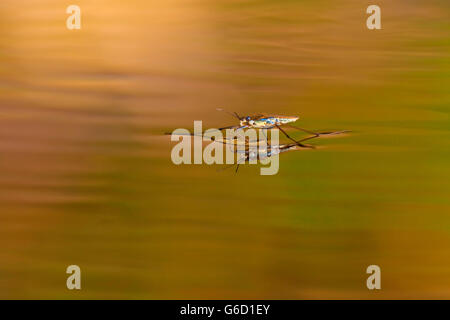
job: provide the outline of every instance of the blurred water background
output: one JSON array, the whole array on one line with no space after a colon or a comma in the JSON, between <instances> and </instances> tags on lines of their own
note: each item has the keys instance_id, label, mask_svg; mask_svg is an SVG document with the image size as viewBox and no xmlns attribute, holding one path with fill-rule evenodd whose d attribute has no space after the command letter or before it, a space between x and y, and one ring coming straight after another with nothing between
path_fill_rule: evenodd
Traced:
<instances>
[{"instance_id":1,"label":"blurred water background","mask_svg":"<svg viewBox=\"0 0 450 320\"><path fill-rule=\"evenodd\" d=\"M224 298L280 299L351 298L450 298L450 151L449 144L450 62L450 2L443 0L417 1L303 0L151 0L77 0L70 3L58 0L1 0L0 11L0 298L112 298L139 299ZM351 136L313 141L319 149L282 154L279 174L261 177L258 166L244 166L236 176L232 170L216 172L217 166L197 165L174 166L170 159L171 141L161 133L178 128L192 128L194 120L202 120L206 128L235 124L232 118L214 109L221 106L245 115L262 112L301 116L296 125L315 130L352 129ZM374 293L366 289L366 266L377 263L382 270L382 290ZM82 291L71 291L66 289L66 266L78 264L82 271ZM77 3L82 9L82 30L66 30L66 6ZM366 7L372 3L381 6L382 30L369 31L366 27Z\"/></svg>"}]
</instances>

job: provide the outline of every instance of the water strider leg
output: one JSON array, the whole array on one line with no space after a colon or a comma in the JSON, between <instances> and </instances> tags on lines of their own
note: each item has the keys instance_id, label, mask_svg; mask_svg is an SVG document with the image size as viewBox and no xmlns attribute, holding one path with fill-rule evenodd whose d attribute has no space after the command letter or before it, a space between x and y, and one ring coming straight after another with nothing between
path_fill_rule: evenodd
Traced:
<instances>
[{"instance_id":1,"label":"water strider leg","mask_svg":"<svg viewBox=\"0 0 450 320\"><path fill-rule=\"evenodd\" d=\"M240 164L243 162L245 163L245 162L247 158L247 156L243 156L245 157L241 157L237 162L236 171L235 169L235 174L237 174Z\"/></svg>"},{"instance_id":2,"label":"water strider leg","mask_svg":"<svg viewBox=\"0 0 450 320\"><path fill-rule=\"evenodd\" d=\"M265 130L268 130L266 129L261 129L261 131L263 134L268 145L268 140L267 136L265 132Z\"/></svg>"},{"instance_id":3,"label":"water strider leg","mask_svg":"<svg viewBox=\"0 0 450 320\"><path fill-rule=\"evenodd\" d=\"M298 142L302 142L312 139L319 137L316 135L314 135L309 137L296 141Z\"/></svg>"},{"instance_id":4,"label":"water strider leg","mask_svg":"<svg viewBox=\"0 0 450 320\"><path fill-rule=\"evenodd\" d=\"M275 125L287 138L291 140L299 146L301 147L308 148L315 148L314 146L306 145L300 143L301 141L305 141L306 140L302 140L298 141L290 137L279 125ZM317 137L317 135L316 135L313 137ZM308 138L307 140L309 140Z\"/></svg>"},{"instance_id":5,"label":"water strider leg","mask_svg":"<svg viewBox=\"0 0 450 320\"><path fill-rule=\"evenodd\" d=\"M216 108L217 111L221 111L226 113L232 116L233 117L235 117L240 120L243 119L236 113L238 112L230 112L222 108Z\"/></svg>"},{"instance_id":6,"label":"water strider leg","mask_svg":"<svg viewBox=\"0 0 450 320\"><path fill-rule=\"evenodd\" d=\"M318 133L302 128L287 124L286 126L285 124L285 126L299 130L307 133L312 134L316 136L318 136L322 134L328 134L326 133Z\"/></svg>"},{"instance_id":7,"label":"water strider leg","mask_svg":"<svg viewBox=\"0 0 450 320\"><path fill-rule=\"evenodd\" d=\"M236 164L230 164L224 167L217 169L218 172L225 170L232 167L236 165L237 166L235 172L236 173L237 173L239 168L240 164L246 161L247 157L246 156L239 158Z\"/></svg>"},{"instance_id":8,"label":"water strider leg","mask_svg":"<svg viewBox=\"0 0 450 320\"><path fill-rule=\"evenodd\" d=\"M299 130L307 133L312 134L316 136L325 135L339 134L342 133L349 132L349 130L338 131L334 132L318 132L320 133L315 132L302 128L287 124L285 126Z\"/></svg>"},{"instance_id":9,"label":"water strider leg","mask_svg":"<svg viewBox=\"0 0 450 320\"><path fill-rule=\"evenodd\" d=\"M267 135L264 131L268 129L260 129L263 134L265 138L266 146L266 155L269 149L269 143ZM259 148L259 145L258 146Z\"/></svg>"}]
</instances>

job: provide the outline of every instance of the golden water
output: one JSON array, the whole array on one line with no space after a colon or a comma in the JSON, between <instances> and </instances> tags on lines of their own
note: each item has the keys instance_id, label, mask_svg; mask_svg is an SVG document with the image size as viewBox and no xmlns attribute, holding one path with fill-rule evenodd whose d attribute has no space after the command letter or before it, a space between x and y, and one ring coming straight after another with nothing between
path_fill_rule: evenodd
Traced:
<instances>
[{"instance_id":1,"label":"golden water","mask_svg":"<svg viewBox=\"0 0 450 320\"><path fill-rule=\"evenodd\" d=\"M337 1L251 0L75 1L82 9L82 30L66 30L66 1L50 0L1 0L0 9L0 298L235 298L272 299L337 298L450 298L450 187L449 146L450 7L448 1L381 1L382 30L369 31L365 25L367 1ZM206 128L235 124L233 118L214 110L219 106L244 114L264 112L300 116L297 125L316 130L352 129L352 135L313 141L320 148L280 155L280 172L274 176L260 176L258 166L243 166L236 176L231 169L219 173L213 165L173 165L170 159L171 141L160 133L180 127L191 129L195 120L202 120ZM374 293L366 289L366 266L377 263L382 270L382 290ZM78 264L82 271L82 291L66 290L66 266Z\"/></svg>"}]
</instances>

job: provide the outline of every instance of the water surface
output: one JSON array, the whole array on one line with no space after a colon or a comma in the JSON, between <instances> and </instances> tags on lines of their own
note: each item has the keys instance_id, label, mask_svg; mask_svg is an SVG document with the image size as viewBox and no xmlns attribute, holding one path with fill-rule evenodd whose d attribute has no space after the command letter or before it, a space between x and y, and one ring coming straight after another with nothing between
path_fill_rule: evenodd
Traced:
<instances>
[{"instance_id":1,"label":"water surface","mask_svg":"<svg viewBox=\"0 0 450 320\"><path fill-rule=\"evenodd\" d=\"M247 0L77 1L82 10L82 30L70 31L65 28L65 3L57 0L2 0L0 7L0 243L0 298L147 298L151 299L208 298L290 299L339 298L450 298L450 282L449 51L449 5L447 1L382 1L382 30L368 31L365 25L367 2L356 0L339 1ZM194 120L202 120L206 128L234 124L233 118L214 110L221 106L245 115L262 112L301 116L296 125L315 130L352 129L352 135L313 141L317 149L281 154L279 174L261 177L258 166L243 166L236 176L232 170L217 173L215 165L175 166L170 162L171 141L160 133L177 128L192 128ZM378 264L382 271L382 291L373 294L365 287L367 265ZM82 291L67 291L65 268L74 263L82 268Z\"/></svg>"}]
</instances>

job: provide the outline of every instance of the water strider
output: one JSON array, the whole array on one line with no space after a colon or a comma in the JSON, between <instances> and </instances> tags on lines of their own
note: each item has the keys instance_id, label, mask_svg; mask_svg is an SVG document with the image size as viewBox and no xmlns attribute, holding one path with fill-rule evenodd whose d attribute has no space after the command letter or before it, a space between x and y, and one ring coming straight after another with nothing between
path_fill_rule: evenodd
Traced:
<instances>
[{"instance_id":1,"label":"water strider","mask_svg":"<svg viewBox=\"0 0 450 320\"><path fill-rule=\"evenodd\" d=\"M270 144L265 147L267 148L257 148L259 149L249 147L249 144L246 144L244 150L234 150L235 153L241 154L241 156L238 160L236 164L232 164L218 170L220 171L237 165L235 171L237 174L240 164L249 162L254 161L258 161L265 160L282 153L290 151L299 150L302 148L315 148L309 145L304 145L300 142L302 142L313 139L318 137L318 135L314 135L288 144ZM228 142L219 141L222 143L228 144ZM333 132L333 134L337 134L339 132Z\"/></svg>"},{"instance_id":2,"label":"water strider","mask_svg":"<svg viewBox=\"0 0 450 320\"><path fill-rule=\"evenodd\" d=\"M194 132L192 133L185 129L178 129L171 133L165 133L173 136L185 135L206 138L214 142L230 146L234 146L232 152L241 154L236 164L236 173L240 164L246 162L255 163L259 160L268 160L271 165L268 169L272 169L272 160L276 160L276 172L271 174L278 172L278 157L272 159L272 157L281 153L302 148L316 148L313 146L302 143L315 138L343 133L348 131L323 132L317 133L302 128L292 127L311 134L311 136L298 140L291 138L280 126L296 121L299 117L285 116L267 116L261 115L241 117L235 111L232 115L240 119L240 126L230 126L217 129L211 129L203 132L201 125L201 121L194 121ZM176 164L184 163L190 165L191 146L190 141L184 139L173 148L171 153L172 161ZM205 149L203 153L197 149L202 145L194 142L194 159L194 163L198 164L202 163L201 157L206 157L206 163L224 163L216 158L222 154L217 151L213 153L211 148ZM278 144L278 133L277 129L284 133L294 143L284 144ZM275 143L271 136L270 143L264 130L274 130L271 135L275 134ZM265 139L258 140L254 130L258 130L263 134ZM241 135L243 130L245 130L244 140L237 139L236 133L240 131L237 136ZM227 137L223 137L222 131L226 129ZM252 132L255 139L251 140ZM260 147L263 142L264 148ZM228 113L226 110L219 109ZM236 151L234 147L238 147Z\"/></svg>"},{"instance_id":3,"label":"water strider","mask_svg":"<svg viewBox=\"0 0 450 320\"><path fill-rule=\"evenodd\" d=\"M222 111L227 113L236 118L240 121L239 125L223 127L217 130L231 129L235 129L235 130L248 128L261 129L267 140L267 136L264 131L265 130L276 128L280 130L285 136L296 144L301 147L312 147L303 144L289 136L284 129L280 128L283 126L295 129L314 135L314 137L317 137L325 135L329 135L348 132L348 130L339 131L335 132L322 132L318 133L302 128L291 125L290 123L297 121L300 118L296 116L266 115L264 114L258 114L251 116L240 116L235 112L230 112L221 108L217 108L218 111Z\"/></svg>"},{"instance_id":4,"label":"water strider","mask_svg":"<svg viewBox=\"0 0 450 320\"><path fill-rule=\"evenodd\" d=\"M282 153L290 151L299 150L302 148L314 148L314 146L308 145L304 145L303 142L317 138L321 135L313 135L299 140L295 140L295 142L287 144L280 144L276 143L272 144L265 144L266 140L260 140L252 141L248 140L248 137L243 141L226 138L219 139L201 134L190 133L182 134L174 134L177 135L186 135L194 137L196 136L209 139L214 143L220 143L226 146L229 146L231 151L239 155L236 163L228 165L218 170L221 171L236 165L236 174L241 163L255 163L259 161L271 160L271 158ZM337 134L341 132L332 132L329 134ZM244 142L240 146L238 142ZM262 145L258 144L261 142L265 143Z\"/></svg>"}]
</instances>

